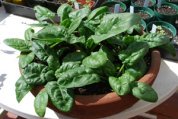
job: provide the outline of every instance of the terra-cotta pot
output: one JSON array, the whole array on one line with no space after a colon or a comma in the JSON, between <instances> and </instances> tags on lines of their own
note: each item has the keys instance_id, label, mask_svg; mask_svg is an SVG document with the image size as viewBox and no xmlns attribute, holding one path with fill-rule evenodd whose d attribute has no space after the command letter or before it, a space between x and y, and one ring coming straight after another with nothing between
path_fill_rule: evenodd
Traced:
<instances>
[{"instance_id":1,"label":"terra-cotta pot","mask_svg":"<svg viewBox=\"0 0 178 119\"><path fill-rule=\"evenodd\" d=\"M119 96L114 92L112 92L110 93L98 95L86 95L88 96L77 95L75 98L75 103L71 111L67 113L62 112L60 111L50 103L48 103L48 107L59 113L61 113L64 115L65 115L76 118L85 119L83 118L88 119L99 118L113 115L114 114L118 113L128 108L138 101L139 100L131 95L123 96ZM149 69L147 73L140 79L139 78L139 82L144 82L151 85L154 81L159 71L161 58L160 56L160 52L158 51L152 51L151 56L151 64ZM35 89L31 92L35 95L43 88L41 87L40 89L39 87Z\"/></svg>"}]
</instances>

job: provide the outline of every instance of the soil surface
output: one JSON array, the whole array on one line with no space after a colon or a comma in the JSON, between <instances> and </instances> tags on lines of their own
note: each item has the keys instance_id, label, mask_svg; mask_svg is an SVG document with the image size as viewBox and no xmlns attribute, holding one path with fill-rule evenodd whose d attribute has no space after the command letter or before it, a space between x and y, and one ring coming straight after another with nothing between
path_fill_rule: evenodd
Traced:
<instances>
[{"instance_id":1,"label":"soil surface","mask_svg":"<svg viewBox=\"0 0 178 119\"><path fill-rule=\"evenodd\" d=\"M160 27L162 28L159 28L155 31L158 32L167 36L171 39L173 38L173 36L170 30L164 27Z\"/></svg>"},{"instance_id":2,"label":"soil surface","mask_svg":"<svg viewBox=\"0 0 178 119\"><path fill-rule=\"evenodd\" d=\"M138 6L143 7L144 5L144 1L146 0L135 0L134 4ZM148 3L148 6L153 6L153 4L150 0Z\"/></svg>"},{"instance_id":3,"label":"soil surface","mask_svg":"<svg viewBox=\"0 0 178 119\"><path fill-rule=\"evenodd\" d=\"M178 13L178 11L175 10L177 9L171 8L173 7L166 5L164 5L159 8L157 8L157 12L161 14L168 15L174 15Z\"/></svg>"},{"instance_id":4,"label":"soil surface","mask_svg":"<svg viewBox=\"0 0 178 119\"><path fill-rule=\"evenodd\" d=\"M150 15L147 13L143 11L138 12L135 14L138 14L141 18L145 20L146 19L150 18Z\"/></svg>"}]
</instances>

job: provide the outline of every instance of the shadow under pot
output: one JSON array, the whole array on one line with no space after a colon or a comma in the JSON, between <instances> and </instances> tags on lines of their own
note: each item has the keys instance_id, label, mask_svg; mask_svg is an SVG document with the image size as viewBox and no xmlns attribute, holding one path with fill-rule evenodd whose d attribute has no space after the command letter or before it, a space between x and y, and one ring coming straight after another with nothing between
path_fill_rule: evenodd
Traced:
<instances>
[{"instance_id":1,"label":"shadow under pot","mask_svg":"<svg viewBox=\"0 0 178 119\"><path fill-rule=\"evenodd\" d=\"M171 40L175 37L177 32L175 27L171 24L167 22L163 21L154 21L152 22L151 22L148 24L146 29L148 30L146 31L151 31L152 27L153 24L157 26L156 31L158 33L168 36L170 39Z\"/></svg>"},{"instance_id":2,"label":"shadow under pot","mask_svg":"<svg viewBox=\"0 0 178 119\"><path fill-rule=\"evenodd\" d=\"M131 5L135 7L144 7L145 0L131 0ZM148 0L148 6L146 7L150 7L148 8L154 9L155 3L156 5L156 0Z\"/></svg>"},{"instance_id":3,"label":"shadow under pot","mask_svg":"<svg viewBox=\"0 0 178 119\"><path fill-rule=\"evenodd\" d=\"M150 23L149 22L154 20L155 16L155 15L152 9L144 7L135 7L134 9L134 13L135 13L141 17L146 23Z\"/></svg>"},{"instance_id":4,"label":"shadow under pot","mask_svg":"<svg viewBox=\"0 0 178 119\"><path fill-rule=\"evenodd\" d=\"M162 7L157 8L159 7L155 7L154 11L157 18L160 20L166 21L172 24L175 24L175 22L178 16L178 6L174 4L170 3L164 3L160 6Z\"/></svg>"},{"instance_id":5,"label":"shadow under pot","mask_svg":"<svg viewBox=\"0 0 178 119\"><path fill-rule=\"evenodd\" d=\"M121 2L109 1L111 2L105 2L101 5L103 6L107 6L109 10L110 13L114 13L115 5L118 4L120 5L118 12L119 10L119 13L122 13L126 11L126 9L127 9L125 4Z\"/></svg>"},{"instance_id":6,"label":"shadow under pot","mask_svg":"<svg viewBox=\"0 0 178 119\"><path fill-rule=\"evenodd\" d=\"M42 5L40 6L46 7L46 3L45 0L24 0L24 2L28 7L32 7L32 8L37 5Z\"/></svg>"}]
</instances>

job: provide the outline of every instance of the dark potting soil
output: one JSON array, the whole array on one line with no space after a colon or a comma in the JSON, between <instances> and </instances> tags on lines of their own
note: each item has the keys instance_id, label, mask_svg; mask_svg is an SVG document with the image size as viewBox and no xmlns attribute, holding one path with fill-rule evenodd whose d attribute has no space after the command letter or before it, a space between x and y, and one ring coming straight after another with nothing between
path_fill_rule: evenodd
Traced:
<instances>
[{"instance_id":1,"label":"dark potting soil","mask_svg":"<svg viewBox=\"0 0 178 119\"><path fill-rule=\"evenodd\" d=\"M135 13L138 15L143 19L147 19L151 16L147 13L142 11Z\"/></svg>"},{"instance_id":2,"label":"dark potting soil","mask_svg":"<svg viewBox=\"0 0 178 119\"><path fill-rule=\"evenodd\" d=\"M178 13L178 11L175 10L177 9L171 8L173 7L166 5L164 5L159 8L157 8L157 12L161 14L168 15L174 15Z\"/></svg>"},{"instance_id":3,"label":"dark potting soil","mask_svg":"<svg viewBox=\"0 0 178 119\"><path fill-rule=\"evenodd\" d=\"M110 7L109 8L109 12L114 13L114 6ZM124 11L125 10L121 7L119 7L119 13L123 13Z\"/></svg>"},{"instance_id":4,"label":"dark potting soil","mask_svg":"<svg viewBox=\"0 0 178 119\"><path fill-rule=\"evenodd\" d=\"M135 0L134 4L135 2L135 6L136 5L140 7L143 7L144 5L144 1L146 0ZM148 6L153 6L153 4L150 0L148 3Z\"/></svg>"}]
</instances>

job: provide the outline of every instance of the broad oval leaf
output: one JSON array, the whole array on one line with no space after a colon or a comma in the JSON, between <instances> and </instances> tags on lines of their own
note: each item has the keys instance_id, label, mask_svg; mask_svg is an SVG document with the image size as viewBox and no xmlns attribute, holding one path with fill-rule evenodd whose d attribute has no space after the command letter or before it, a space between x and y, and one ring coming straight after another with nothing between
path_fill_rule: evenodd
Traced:
<instances>
[{"instance_id":1,"label":"broad oval leaf","mask_svg":"<svg viewBox=\"0 0 178 119\"><path fill-rule=\"evenodd\" d=\"M158 100L158 96L155 90L149 85L145 83L141 82L137 82L136 86L132 89L132 94L136 97L145 101L152 102L156 102Z\"/></svg>"},{"instance_id":2,"label":"broad oval leaf","mask_svg":"<svg viewBox=\"0 0 178 119\"><path fill-rule=\"evenodd\" d=\"M130 66L134 65L141 59L146 55L149 50L149 47L147 43L143 42L134 42L130 44L127 49L120 52L118 56L119 56L119 58L122 62L122 63Z\"/></svg>"},{"instance_id":3,"label":"broad oval leaf","mask_svg":"<svg viewBox=\"0 0 178 119\"><path fill-rule=\"evenodd\" d=\"M74 101L73 97L69 89L63 88L58 85L55 81L51 81L53 82L48 82L45 86L45 88L51 100L55 107L61 111L66 112L70 111L74 102Z\"/></svg>"},{"instance_id":4,"label":"broad oval leaf","mask_svg":"<svg viewBox=\"0 0 178 119\"><path fill-rule=\"evenodd\" d=\"M23 76L22 76L16 81L15 86L16 98L19 103L23 98L32 88L29 84L27 84Z\"/></svg>"},{"instance_id":5,"label":"broad oval leaf","mask_svg":"<svg viewBox=\"0 0 178 119\"><path fill-rule=\"evenodd\" d=\"M58 74L63 72L67 72L66 71L80 66L80 62L65 62L59 67L61 68L57 69L55 73Z\"/></svg>"},{"instance_id":6,"label":"broad oval leaf","mask_svg":"<svg viewBox=\"0 0 178 119\"><path fill-rule=\"evenodd\" d=\"M120 76L122 77L117 78L113 77L109 77L109 83L111 87L114 91L115 92L119 95L125 95L129 93L131 91L130 86L130 80L127 78Z\"/></svg>"},{"instance_id":7,"label":"broad oval leaf","mask_svg":"<svg viewBox=\"0 0 178 119\"><path fill-rule=\"evenodd\" d=\"M81 63L87 67L94 68L98 68L103 66L107 63L108 59L106 54L104 52L100 51L98 52L94 52L89 56L83 59L85 60L81 61L83 62Z\"/></svg>"},{"instance_id":8,"label":"broad oval leaf","mask_svg":"<svg viewBox=\"0 0 178 119\"><path fill-rule=\"evenodd\" d=\"M86 17L87 17L90 12L90 9L86 7L72 12L69 14L69 18L71 18L73 20L78 18L82 19Z\"/></svg>"},{"instance_id":9,"label":"broad oval leaf","mask_svg":"<svg viewBox=\"0 0 178 119\"><path fill-rule=\"evenodd\" d=\"M92 36L93 39L96 44L100 43L102 41L117 35L128 30L128 29L134 25L139 23L141 19L140 18L139 16L135 14L125 13L122 13L118 14L109 14L105 15L101 21L100 25L97 28L95 32L96 32L95 35Z\"/></svg>"},{"instance_id":10,"label":"broad oval leaf","mask_svg":"<svg viewBox=\"0 0 178 119\"><path fill-rule=\"evenodd\" d=\"M46 109L48 102L48 95L45 89L44 89L40 91L35 98L34 103L35 112L41 117L44 117L46 110Z\"/></svg>"},{"instance_id":11,"label":"broad oval leaf","mask_svg":"<svg viewBox=\"0 0 178 119\"><path fill-rule=\"evenodd\" d=\"M25 40L24 40L17 38L8 38L10 39L5 39L4 42L5 44L13 48L22 52L26 52L30 51L29 47L26 43Z\"/></svg>"},{"instance_id":12,"label":"broad oval leaf","mask_svg":"<svg viewBox=\"0 0 178 119\"><path fill-rule=\"evenodd\" d=\"M53 19L55 17L55 13L54 13L50 10L47 8L46 8L38 5L34 7L35 13L36 18L40 21L48 20L49 19Z\"/></svg>"},{"instance_id":13,"label":"broad oval leaf","mask_svg":"<svg viewBox=\"0 0 178 119\"><path fill-rule=\"evenodd\" d=\"M89 68L83 67L85 66L81 66L79 67L75 67L77 68L70 69L65 72L60 73L58 72L55 73L56 76L58 80L57 79L57 83L61 86L65 87L66 88L81 87L87 85L99 82L100 80L100 79L99 75L98 75L92 72L95 72Z\"/></svg>"}]
</instances>

